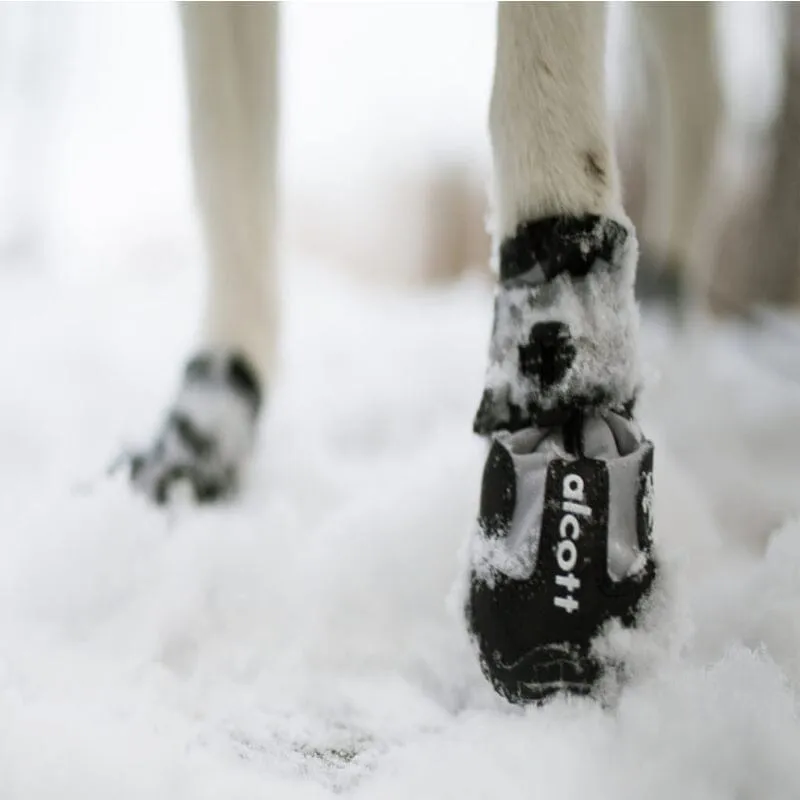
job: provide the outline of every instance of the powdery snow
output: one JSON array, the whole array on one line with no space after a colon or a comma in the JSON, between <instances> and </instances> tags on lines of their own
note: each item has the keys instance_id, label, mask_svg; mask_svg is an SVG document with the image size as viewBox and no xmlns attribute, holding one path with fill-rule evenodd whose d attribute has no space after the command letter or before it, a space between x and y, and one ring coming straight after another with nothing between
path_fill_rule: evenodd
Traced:
<instances>
[{"instance_id":1,"label":"powdery snow","mask_svg":"<svg viewBox=\"0 0 800 800\"><path fill-rule=\"evenodd\" d=\"M198 511L185 502L164 513L132 495L121 476L106 478L103 469L123 445L147 436L174 387L175 368L192 326L199 281L192 270L90 272L80 281L45 273L8 271L0 276L0 345L5 372L0 454L3 485L0 629L0 795L8 800L55 797L184 798L328 797L338 793L357 798L666 798L795 797L799 796L797 690L800 679L800 523L789 521L770 536L764 552L716 531L709 508L724 501L725 483L697 476L698 453L731 481L749 477L737 503L758 512L765 485L797 486L798 470L787 470L799 429L772 413L778 397L789 414L792 385L767 387L726 331L703 330L688 344L653 326L648 342L653 373L648 428L658 436L656 513L659 541L669 560L673 611L658 633L628 642L643 670L611 710L586 701L558 701L543 709L517 710L496 699L481 678L455 612L461 548L474 517L483 446L468 433L481 386L491 309L491 291L479 280L412 296L359 288L310 264L288 269L284 363L243 496L233 505ZM785 460L780 469L713 456L708 448L726 435L739 443L753 418L781 433ZM680 426L662 408L676 403L692 375L694 448L684 446L687 469L670 459L666 446ZM706 440L699 432L703 421L717 433ZM717 403L722 390L737 402Z\"/></svg>"}]
</instances>

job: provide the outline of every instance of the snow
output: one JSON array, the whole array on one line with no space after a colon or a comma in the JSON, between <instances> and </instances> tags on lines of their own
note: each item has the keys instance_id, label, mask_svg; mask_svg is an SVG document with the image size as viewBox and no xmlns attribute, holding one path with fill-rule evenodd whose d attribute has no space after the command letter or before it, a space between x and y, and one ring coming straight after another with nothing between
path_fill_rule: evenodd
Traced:
<instances>
[{"instance_id":1,"label":"snow","mask_svg":"<svg viewBox=\"0 0 800 800\"><path fill-rule=\"evenodd\" d=\"M491 313L490 287L469 275L452 288L401 293L362 286L293 252L285 253L283 362L269 393L269 410L241 498L231 505L199 510L182 501L166 512L152 508L106 468L126 446L147 440L170 398L197 319L201 286L186 186L177 77L167 69L174 52L168 25L150 38L148 92L136 91L136 38L166 14L161 5L93 9L82 36L110 71L72 64L69 112L60 125L61 173L47 210L54 221L46 250L0 264L0 481L0 798L144 798L452 798L795 798L800 796L798 696L800 685L800 468L800 395L787 332L777 326L758 336L733 326L698 325L680 337L657 319L647 320L644 427L657 441L655 510L658 541L668 566L671 608L656 631L616 643L630 649L638 670L614 706L561 700L542 709L514 710L494 696L481 677L456 612L463 545L475 515L483 447L468 431L482 389ZM362 215L372 199L347 197ZM91 35L113 22L114 37ZM128 157L135 142L148 162ZM136 98L137 124L131 126L130 97Z\"/></svg>"},{"instance_id":2,"label":"snow","mask_svg":"<svg viewBox=\"0 0 800 800\"><path fill-rule=\"evenodd\" d=\"M407 295L360 287L313 264L294 264L286 285L287 313L283 367L242 498L226 507L197 510L187 503L162 513L132 494L121 476L106 478L103 468L126 442L145 438L172 389L174 365L190 328L198 277L187 263L156 276L131 267L74 281L38 273L2 275L0 334L6 368L0 468L3 479L0 651L0 785L4 798L87 797L369 797L599 797L795 797L800 787L795 757L800 741L797 707L800 581L800 523L791 520L772 534L764 552L749 552L713 522L710 506L726 497L720 481L697 479L668 456L671 435L659 434L656 527L671 568L674 609L665 633L635 643L635 653L649 663L612 709L572 700L520 713L493 697L478 672L452 601L462 546L474 516L483 448L468 429L480 389L491 302L488 285L470 277L451 289ZM662 373L652 392L667 406L686 388L673 375L692 368L695 396L693 430L704 422L737 441L762 394L754 364L729 373L723 359L697 365L688 346L654 326L649 349ZM757 511L765 483L797 486L798 470L786 470L798 433L774 418L788 453L781 469L717 458L714 469L751 482L746 499ZM711 329L693 347L737 356L727 332ZM735 381L739 404L718 405L715 399ZM654 433L670 419L662 413L646 420ZM710 444L698 433L693 448L703 454Z\"/></svg>"}]
</instances>

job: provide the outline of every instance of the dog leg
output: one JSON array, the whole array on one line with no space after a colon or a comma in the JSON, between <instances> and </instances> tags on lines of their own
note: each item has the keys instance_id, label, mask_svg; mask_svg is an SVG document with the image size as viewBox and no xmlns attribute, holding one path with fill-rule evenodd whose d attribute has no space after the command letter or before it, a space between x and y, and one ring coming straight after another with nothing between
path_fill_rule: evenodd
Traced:
<instances>
[{"instance_id":1,"label":"dog leg","mask_svg":"<svg viewBox=\"0 0 800 800\"><path fill-rule=\"evenodd\" d=\"M631 417L640 377L637 365L638 318L633 292L637 248L634 230L623 210L606 109L604 72L605 8L597 3L500 3L497 60L490 115L495 174L494 197L499 276L486 385L474 429L491 440L484 472L478 526L471 542L470 579L467 619L486 677L500 694L514 702L539 702L558 692L594 693L610 670L594 655L593 642L609 620L633 626L657 572L651 555L652 447Z\"/></svg>"},{"instance_id":2,"label":"dog leg","mask_svg":"<svg viewBox=\"0 0 800 800\"><path fill-rule=\"evenodd\" d=\"M278 7L273 3L180 3L180 10L190 123L195 190L207 262L207 297L199 347L187 364L176 400L152 448L133 458L132 475L135 485L159 502L167 501L172 484L188 479L198 500L211 500L231 493L253 443L258 417L275 360L278 322L276 271L276 142L278 102L277 76Z\"/></svg>"}]
</instances>

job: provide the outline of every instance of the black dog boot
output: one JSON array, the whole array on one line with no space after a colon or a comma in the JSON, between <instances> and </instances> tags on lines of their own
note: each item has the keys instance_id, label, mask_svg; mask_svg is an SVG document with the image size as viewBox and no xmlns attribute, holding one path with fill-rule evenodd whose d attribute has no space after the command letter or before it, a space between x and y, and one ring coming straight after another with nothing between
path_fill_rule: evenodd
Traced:
<instances>
[{"instance_id":1,"label":"black dog boot","mask_svg":"<svg viewBox=\"0 0 800 800\"><path fill-rule=\"evenodd\" d=\"M175 486L182 482L188 484L198 502L210 502L227 497L235 491L240 473L253 445L259 411L262 404L262 389L257 373L244 356L234 352L208 350L197 355L187 364L179 393L153 445L148 449L132 456L130 460L131 479L134 486L159 504L167 503Z\"/></svg>"},{"instance_id":2,"label":"black dog boot","mask_svg":"<svg viewBox=\"0 0 800 800\"><path fill-rule=\"evenodd\" d=\"M636 358L638 317L633 292L637 244L632 229L606 217L550 218L524 225L502 245L487 385L475 423L475 431L492 438L483 478L479 525L472 540L467 620L485 675L499 693L513 702L539 702L558 692L591 695L611 667L594 654L593 643L610 620L632 627L641 617L657 574L652 547L652 447L631 417L639 380Z\"/></svg>"}]
</instances>

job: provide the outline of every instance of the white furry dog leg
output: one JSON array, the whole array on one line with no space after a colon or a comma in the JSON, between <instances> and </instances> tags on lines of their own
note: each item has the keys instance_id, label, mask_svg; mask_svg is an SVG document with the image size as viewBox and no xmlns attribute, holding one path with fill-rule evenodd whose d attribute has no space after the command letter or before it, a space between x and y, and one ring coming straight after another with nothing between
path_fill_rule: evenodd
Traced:
<instances>
[{"instance_id":1,"label":"white furry dog leg","mask_svg":"<svg viewBox=\"0 0 800 800\"><path fill-rule=\"evenodd\" d=\"M208 267L207 299L199 351L189 362L178 398L153 449L133 459L134 483L161 503L168 498L170 486L178 480L189 480L199 500L213 499L230 491L251 448L265 385L274 365L278 320L276 274L276 182L275 165L278 100L277 87L278 6L274 3L180 3L195 185Z\"/></svg>"}]
</instances>

